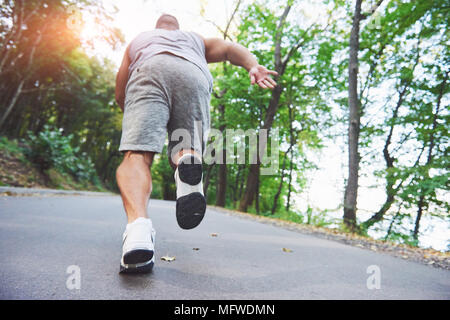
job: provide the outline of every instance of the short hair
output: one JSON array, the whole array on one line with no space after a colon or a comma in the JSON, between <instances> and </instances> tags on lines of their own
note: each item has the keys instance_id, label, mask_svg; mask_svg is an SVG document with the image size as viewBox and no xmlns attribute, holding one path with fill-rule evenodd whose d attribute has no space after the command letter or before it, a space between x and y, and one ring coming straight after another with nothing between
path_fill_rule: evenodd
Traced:
<instances>
[{"instance_id":1,"label":"short hair","mask_svg":"<svg viewBox=\"0 0 450 320\"><path fill-rule=\"evenodd\" d=\"M159 18L156 23L156 28L161 28L168 27L172 29L179 29L179 24L177 19L173 15L167 14L162 14Z\"/></svg>"}]
</instances>

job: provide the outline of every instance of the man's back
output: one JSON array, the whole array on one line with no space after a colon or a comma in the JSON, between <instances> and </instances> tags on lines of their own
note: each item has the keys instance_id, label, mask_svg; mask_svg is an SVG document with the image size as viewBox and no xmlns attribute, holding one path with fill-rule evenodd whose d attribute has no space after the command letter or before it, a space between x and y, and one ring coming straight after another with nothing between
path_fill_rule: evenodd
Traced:
<instances>
[{"instance_id":1,"label":"man's back","mask_svg":"<svg viewBox=\"0 0 450 320\"><path fill-rule=\"evenodd\" d=\"M155 29L155 30L144 32L140 34L130 43L129 50L129 56L131 63L129 67L129 75L144 61L158 54L166 52L183 58L194 64L202 70L210 84L211 91L213 80L208 68L205 56L205 46L201 37L192 32L186 32L179 30L175 30Z\"/></svg>"}]
</instances>

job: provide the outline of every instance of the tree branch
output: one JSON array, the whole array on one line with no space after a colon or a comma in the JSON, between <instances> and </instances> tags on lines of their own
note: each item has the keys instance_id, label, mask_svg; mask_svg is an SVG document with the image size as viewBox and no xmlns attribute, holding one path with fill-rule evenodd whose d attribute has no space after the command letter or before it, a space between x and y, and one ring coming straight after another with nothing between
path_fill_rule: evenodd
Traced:
<instances>
[{"instance_id":1,"label":"tree branch","mask_svg":"<svg viewBox=\"0 0 450 320\"><path fill-rule=\"evenodd\" d=\"M282 65L281 54L281 43L283 27L290 10L291 10L292 5L288 2L288 4L284 10L284 11L279 20L277 27L277 31L275 37L275 55L274 53L275 61L275 69L280 75L282 74L281 69Z\"/></svg>"}]
</instances>

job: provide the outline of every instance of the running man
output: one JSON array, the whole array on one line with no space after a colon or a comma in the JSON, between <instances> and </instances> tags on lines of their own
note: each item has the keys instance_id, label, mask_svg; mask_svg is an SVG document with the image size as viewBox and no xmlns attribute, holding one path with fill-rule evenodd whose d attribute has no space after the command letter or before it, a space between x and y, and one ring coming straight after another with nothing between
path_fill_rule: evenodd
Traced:
<instances>
[{"instance_id":1,"label":"running man","mask_svg":"<svg viewBox=\"0 0 450 320\"><path fill-rule=\"evenodd\" d=\"M147 272L152 269L154 262L155 231L151 221L147 216L147 207L152 188L150 169L155 153L162 153L167 133L169 134L168 154L170 163L175 171L175 180L177 189L176 218L180 227L184 229L193 229L202 221L206 208L206 201L203 194L202 179L202 157L205 147L205 138L210 126L209 102L213 84L213 78L207 67L207 63L228 61L234 65L245 68L249 73L251 85L256 84L265 89L272 89L277 84L269 75L277 75L276 71L271 71L260 65L251 53L241 45L216 38L205 39L196 33L180 31L177 19L173 16L164 14L157 21L155 30L141 33L128 45L116 79L116 100L123 112L122 135L119 150L124 153L124 159L115 173L128 221L123 237L123 252L120 267L121 272ZM201 142L197 143L196 136L201 138Z\"/></svg>"}]
</instances>

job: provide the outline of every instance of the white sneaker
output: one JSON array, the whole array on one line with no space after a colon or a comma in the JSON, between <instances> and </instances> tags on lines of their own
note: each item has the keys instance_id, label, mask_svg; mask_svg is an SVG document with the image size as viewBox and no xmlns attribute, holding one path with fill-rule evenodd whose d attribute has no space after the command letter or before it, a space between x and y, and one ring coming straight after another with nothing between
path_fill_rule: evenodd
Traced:
<instances>
[{"instance_id":1,"label":"white sneaker","mask_svg":"<svg viewBox=\"0 0 450 320\"><path fill-rule=\"evenodd\" d=\"M137 218L134 222L127 224L123 237L123 252L120 267L120 272L125 273L148 272L152 270L154 263L154 246L156 233L153 227L150 219L142 218Z\"/></svg>"},{"instance_id":2,"label":"white sneaker","mask_svg":"<svg viewBox=\"0 0 450 320\"><path fill-rule=\"evenodd\" d=\"M191 154L185 154L179 160L178 165L174 176L177 190L176 213L177 222L182 229L192 229L199 225L203 218L206 210L206 200L203 194L202 169L201 159Z\"/></svg>"}]
</instances>

